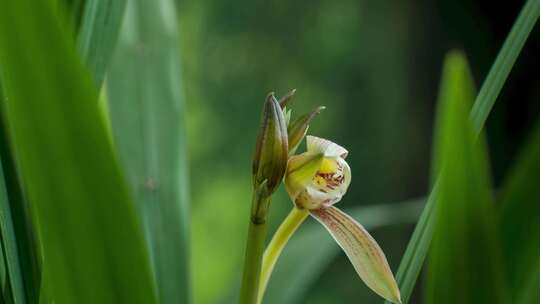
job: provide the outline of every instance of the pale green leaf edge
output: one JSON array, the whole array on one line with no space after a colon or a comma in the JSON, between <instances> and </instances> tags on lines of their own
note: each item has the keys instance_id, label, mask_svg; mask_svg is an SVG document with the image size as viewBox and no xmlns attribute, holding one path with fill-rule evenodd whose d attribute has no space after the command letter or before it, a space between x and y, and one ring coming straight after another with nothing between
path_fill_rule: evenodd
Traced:
<instances>
[{"instance_id":1,"label":"pale green leaf edge","mask_svg":"<svg viewBox=\"0 0 540 304\"><path fill-rule=\"evenodd\" d=\"M126 5L126 0L87 0L85 3L79 35L78 34L79 50L83 61L87 66L91 72L96 86L99 89L105 77L106 71L112 56L119 32Z\"/></svg>"},{"instance_id":2,"label":"pale green leaf edge","mask_svg":"<svg viewBox=\"0 0 540 304\"><path fill-rule=\"evenodd\" d=\"M189 187L184 105L181 74L178 25L175 2L171 0L162 0L151 2L143 0L135 0L128 3L116 51L113 57L107 82L108 105L114 139L120 159L132 190L143 223L147 245L151 259L160 302L164 304L192 302L190 258L189 201Z\"/></svg>"}]
</instances>

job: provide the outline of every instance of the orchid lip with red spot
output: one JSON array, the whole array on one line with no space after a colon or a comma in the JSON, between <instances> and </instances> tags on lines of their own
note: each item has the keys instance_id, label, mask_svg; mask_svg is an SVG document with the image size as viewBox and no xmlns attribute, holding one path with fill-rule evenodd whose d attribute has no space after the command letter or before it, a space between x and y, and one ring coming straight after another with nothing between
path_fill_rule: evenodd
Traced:
<instances>
[{"instance_id":1,"label":"orchid lip with red spot","mask_svg":"<svg viewBox=\"0 0 540 304\"><path fill-rule=\"evenodd\" d=\"M310 210L329 207L340 201L343 196L346 192L351 180L351 175L350 168L345 160L348 151L342 147L328 140L312 136L307 136L307 152L294 156L289 159L287 173L285 180L286 187L289 194L297 206L302 209L304 208Z\"/></svg>"}]
</instances>

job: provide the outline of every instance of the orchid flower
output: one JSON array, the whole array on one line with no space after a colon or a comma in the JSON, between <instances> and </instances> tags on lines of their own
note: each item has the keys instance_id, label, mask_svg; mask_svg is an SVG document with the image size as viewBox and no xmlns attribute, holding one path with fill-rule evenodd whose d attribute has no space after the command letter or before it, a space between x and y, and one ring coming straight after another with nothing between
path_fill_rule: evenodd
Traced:
<instances>
[{"instance_id":1,"label":"orchid flower","mask_svg":"<svg viewBox=\"0 0 540 304\"><path fill-rule=\"evenodd\" d=\"M357 273L367 286L382 297L394 303L401 303L399 290L384 254L376 242L359 223L333 205L339 202L345 194L351 182L351 170L345 159L348 153L346 149L328 140L312 136L307 136L307 152L297 155L293 155L300 143L306 135L311 121L324 107L317 107L311 112L291 121L291 111L285 108L294 95L294 89L279 100L271 92L267 97L261 117L261 123L253 163L253 188L254 192L249 224L248 236L240 300L241 304L261 303L271 274L277 260L284 247L292 235L304 220L310 215L323 225L329 232L348 257ZM289 195L295 206L277 230L263 255L266 227L266 221L272 193L273 194L283 179Z\"/></svg>"},{"instance_id":2,"label":"orchid flower","mask_svg":"<svg viewBox=\"0 0 540 304\"><path fill-rule=\"evenodd\" d=\"M276 233L264 256L259 297L260 303L271 272L280 253L290 236L309 214L325 227L348 257L357 273L367 286L380 296L394 303L401 303L399 290L384 253L376 242L361 224L333 205L341 200L351 182L351 170L345 159L348 153L346 149L328 140L312 136L307 136L307 152L289 157L284 181L287 191L295 206L290 214Z\"/></svg>"}]
</instances>

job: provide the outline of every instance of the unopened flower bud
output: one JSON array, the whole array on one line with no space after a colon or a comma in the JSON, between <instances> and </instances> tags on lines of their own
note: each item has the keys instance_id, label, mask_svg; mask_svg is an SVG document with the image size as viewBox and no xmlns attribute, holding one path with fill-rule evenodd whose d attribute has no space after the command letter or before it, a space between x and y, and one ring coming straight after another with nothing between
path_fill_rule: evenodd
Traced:
<instances>
[{"instance_id":1,"label":"unopened flower bud","mask_svg":"<svg viewBox=\"0 0 540 304\"><path fill-rule=\"evenodd\" d=\"M272 92L267 97L262 114L261 125L259 130L253 164L253 176L254 188L257 189L265 182L265 195L271 195L279 185L283 178L287 164L288 152L288 142L287 129L284 115L279 103Z\"/></svg>"}]
</instances>

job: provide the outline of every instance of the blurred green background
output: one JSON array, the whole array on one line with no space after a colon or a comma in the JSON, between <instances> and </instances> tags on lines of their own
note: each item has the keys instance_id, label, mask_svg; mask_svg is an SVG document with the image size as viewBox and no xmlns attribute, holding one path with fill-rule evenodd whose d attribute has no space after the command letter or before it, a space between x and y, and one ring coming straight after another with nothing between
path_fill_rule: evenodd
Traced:
<instances>
[{"instance_id":1,"label":"blurred green background","mask_svg":"<svg viewBox=\"0 0 540 304\"><path fill-rule=\"evenodd\" d=\"M208 1L178 0L181 41L181 56L188 136L191 183L193 296L195 303L227 303L239 285L251 192L250 167L261 107L267 93L274 90L279 97L294 87L298 90L292 106L295 114L304 113L321 104L328 108L314 121L308 133L328 138L346 147L350 152L348 160L353 172L353 181L347 195L339 205L343 208L395 202L425 196L427 192L433 119L442 62L445 53L456 47L467 54L478 88L487 73L523 2L499 3L488 1L335 1L325 0L303 1ZM487 129L492 169L496 187L500 183L518 149L532 129L540 111L540 91L539 78L540 30L536 25L490 117ZM380 301L357 277L341 252L304 295L301 303L347 303ZM373 232L395 271L414 226L396 225ZM292 206L282 189L272 202L270 228L272 232ZM419 303L421 294L417 292L412 302Z\"/></svg>"},{"instance_id":2,"label":"blurred green background","mask_svg":"<svg viewBox=\"0 0 540 304\"><path fill-rule=\"evenodd\" d=\"M85 303L236 303L239 288L251 199L251 161L264 97L272 90L279 96L294 88L298 90L292 104L293 118L323 104L327 109L313 121L309 134L331 139L347 148L354 178L349 193L338 206L367 227L386 253L397 278L404 303L491 303L506 303L533 304L540 298L539 219L540 141L539 26L533 30L523 51L522 46L540 14L540 0L529 0L515 23L522 1L501 4L488 1L312 1L76 0L0 1L0 303ZM322 227L309 219L292 238L276 266L263 303L383 303L360 280L341 251ZM293 206L282 188L273 198L269 222L271 234ZM470 115L474 126L467 125L468 108L473 98L473 81L481 88ZM482 133L476 138L487 116L488 167ZM433 236L427 267L421 267ZM430 172L439 185L430 190ZM417 219L431 191L423 216Z\"/></svg>"}]
</instances>

